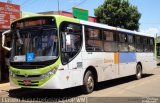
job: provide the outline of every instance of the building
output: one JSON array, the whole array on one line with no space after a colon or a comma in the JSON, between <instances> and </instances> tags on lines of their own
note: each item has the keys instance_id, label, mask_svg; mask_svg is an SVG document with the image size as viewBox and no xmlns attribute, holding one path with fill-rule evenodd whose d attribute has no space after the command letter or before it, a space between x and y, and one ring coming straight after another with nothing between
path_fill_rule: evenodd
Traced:
<instances>
[{"instance_id":1,"label":"building","mask_svg":"<svg viewBox=\"0 0 160 103\"><path fill-rule=\"evenodd\" d=\"M20 18L20 6L18 5L8 3L0 2L0 9L1 7L0 14L0 81L4 81L8 80L8 73L9 75L8 68L6 66L5 58L7 58L7 55L9 52L3 49L2 46L2 34L1 36L2 32L3 32L10 29L10 23L16 19ZM8 36L10 35L6 36L6 40L5 44L6 43L5 45L9 44L10 40L10 36Z\"/></svg>"},{"instance_id":2,"label":"building","mask_svg":"<svg viewBox=\"0 0 160 103\"><path fill-rule=\"evenodd\" d=\"M160 37L159 35L156 39L156 46L157 48L156 47L157 52L157 56L160 60Z\"/></svg>"},{"instance_id":3,"label":"building","mask_svg":"<svg viewBox=\"0 0 160 103\"><path fill-rule=\"evenodd\" d=\"M46 12L40 12L37 14L50 15L54 14L57 15L61 15L69 17L72 17L73 19L73 16L71 12L63 11L48 11ZM88 17L88 21L94 22L98 22L97 21L96 17L90 16Z\"/></svg>"}]
</instances>

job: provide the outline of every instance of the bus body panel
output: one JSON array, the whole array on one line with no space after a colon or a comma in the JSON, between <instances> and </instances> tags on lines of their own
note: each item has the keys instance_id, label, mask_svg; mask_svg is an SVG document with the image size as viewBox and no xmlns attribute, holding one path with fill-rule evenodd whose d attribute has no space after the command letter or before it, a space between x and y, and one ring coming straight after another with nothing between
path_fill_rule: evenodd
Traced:
<instances>
[{"instance_id":1,"label":"bus body panel","mask_svg":"<svg viewBox=\"0 0 160 103\"><path fill-rule=\"evenodd\" d=\"M83 58L84 56L83 61L84 67L82 68L89 68L87 67L92 66L96 69L98 76L99 74L98 78L98 82L104 81L107 80L114 79L120 77L121 77L119 73L120 72L119 69L120 71L119 67L119 63L116 63L115 57L115 53L95 52L83 52ZM125 72L122 76L126 76L128 72L128 71L126 72L125 70L126 74Z\"/></svg>"},{"instance_id":2,"label":"bus body panel","mask_svg":"<svg viewBox=\"0 0 160 103\"><path fill-rule=\"evenodd\" d=\"M131 75L135 74L136 64L137 64L136 61L136 53L129 53L125 52L127 53L123 52L125 53L119 53L119 65L118 63L119 67L118 66L119 70L119 74L118 72L119 77L122 77Z\"/></svg>"},{"instance_id":3,"label":"bus body panel","mask_svg":"<svg viewBox=\"0 0 160 103\"><path fill-rule=\"evenodd\" d=\"M81 75L81 70L61 70L57 72L56 76L52 78L43 85L37 88L50 89L64 89L77 86L82 85L81 79L82 80L80 73Z\"/></svg>"},{"instance_id":4,"label":"bus body panel","mask_svg":"<svg viewBox=\"0 0 160 103\"><path fill-rule=\"evenodd\" d=\"M103 79L103 74L104 74L102 69L103 63L103 53L95 52L82 52L83 62L83 68L85 69L89 69L87 68L91 66L94 67L96 70L98 75L102 75L98 77L98 81L102 81Z\"/></svg>"},{"instance_id":5,"label":"bus body panel","mask_svg":"<svg viewBox=\"0 0 160 103\"><path fill-rule=\"evenodd\" d=\"M136 53L137 55L137 62L141 62L143 70L144 74L145 73L149 70L154 69L152 68L156 68L157 65L156 60L153 53Z\"/></svg>"}]
</instances>

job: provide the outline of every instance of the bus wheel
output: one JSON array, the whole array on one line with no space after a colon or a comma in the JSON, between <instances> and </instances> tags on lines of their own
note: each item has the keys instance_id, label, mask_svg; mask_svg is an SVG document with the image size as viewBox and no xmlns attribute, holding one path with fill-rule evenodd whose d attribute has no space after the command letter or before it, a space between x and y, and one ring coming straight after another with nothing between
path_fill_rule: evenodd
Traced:
<instances>
[{"instance_id":1,"label":"bus wheel","mask_svg":"<svg viewBox=\"0 0 160 103\"><path fill-rule=\"evenodd\" d=\"M91 71L87 71L84 77L84 82L83 89L84 93L88 94L93 92L95 84L95 83L92 72Z\"/></svg>"},{"instance_id":2,"label":"bus wheel","mask_svg":"<svg viewBox=\"0 0 160 103\"><path fill-rule=\"evenodd\" d=\"M138 63L136 67L136 79L138 80L142 78L142 68L141 64Z\"/></svg>"}]
</instances>

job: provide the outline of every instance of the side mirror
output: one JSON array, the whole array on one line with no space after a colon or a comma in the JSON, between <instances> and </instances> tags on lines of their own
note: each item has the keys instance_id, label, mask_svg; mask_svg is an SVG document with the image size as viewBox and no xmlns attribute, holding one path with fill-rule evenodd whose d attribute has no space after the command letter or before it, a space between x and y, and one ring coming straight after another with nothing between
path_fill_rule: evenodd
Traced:
<instances>
[{"instance_id":1,"label":"side mirror","mask_svg":"<svg viewBox=\"0 0 160 103\"><path fill-rule=\"evenodd\" d=\"M11 33L10 32L10 30L8 30L2 33L2 46L5 50L10 51L11 51L12 48L10 48L6 46L5 45L5 34Z\"/></svg>"}]
</instances>

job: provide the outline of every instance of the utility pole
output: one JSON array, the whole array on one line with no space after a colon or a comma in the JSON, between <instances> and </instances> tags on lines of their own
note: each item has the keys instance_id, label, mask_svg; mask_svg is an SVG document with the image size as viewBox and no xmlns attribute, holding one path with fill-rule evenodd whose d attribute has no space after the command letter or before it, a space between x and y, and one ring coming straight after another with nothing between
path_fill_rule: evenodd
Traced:
<instances>
[{"instance_id":1,"label":"utility pole","mask_svg":"<svg viewBox=\"0 0 160 103\"><path fill-rule=\"evenodd\" d=\"M58 8L58 14L60 14L59 7L59 0L57 0Z\"/></svg>"},{"instance_id":2,"label":"utility pole","mask_svg":"<svg viewBox=\"0 0 160 103\"><path fill-rule=\"evenodd\" d=\"M7 0L7 3L12 3L12 0Z\"/></svg>"}]
</instances>

